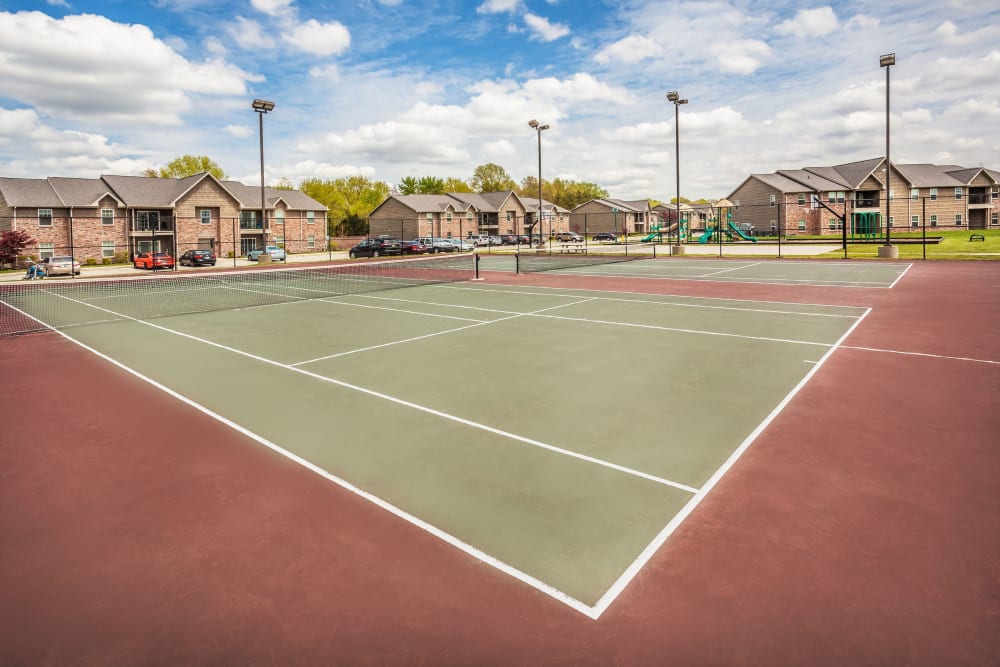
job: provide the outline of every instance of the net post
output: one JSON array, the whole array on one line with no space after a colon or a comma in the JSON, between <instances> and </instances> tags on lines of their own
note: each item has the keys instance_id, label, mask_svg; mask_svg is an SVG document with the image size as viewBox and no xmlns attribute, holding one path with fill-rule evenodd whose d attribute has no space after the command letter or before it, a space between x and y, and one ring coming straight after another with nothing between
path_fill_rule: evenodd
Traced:
<instances>
[{"instance_id":1,"label":"net post","mask_svg":"<svg viewBox=\"0 0 1000 667\"><path fill-rule=\"evenodd\" d=\"M480 263L480 256L478 253L474 253L474 279L479 281L480 277L480 269L479 271Z\"/></svg>"},{"instance_id":2,"label":"net post","mask_svg":"<svg viewBox=\"0 0 1000 667\"><path fill-rule=\"evenodd\" d=\"M515 253L515 274L519 274L521 273L520 268L520 251L519 251Z\"/></svg>"}]
</instances>

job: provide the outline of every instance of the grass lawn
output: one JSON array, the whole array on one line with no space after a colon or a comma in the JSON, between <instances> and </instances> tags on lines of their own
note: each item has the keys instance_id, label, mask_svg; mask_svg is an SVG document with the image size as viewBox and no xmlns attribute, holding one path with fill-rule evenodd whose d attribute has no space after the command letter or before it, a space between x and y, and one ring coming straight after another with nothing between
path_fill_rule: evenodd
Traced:
<instances>
[{"instance_id":1,"label":"grass lawn","mask_svg":"<svg viewBox=\"0 0 1000 667\"><path fill-rule=\"evenodd\" d=\"M928 243L926 247L926 258L931 259L987 259L1000 260L1000 230L928 231L927 237L942 237L941 242L934 244ZM880 243L864 244L852 244L848 242L848 257L861 259L866 258L876 258ZM899 259L922 259L924 250L920 243L910 244L898 244ZM894 232L891 236L892 240L901 239L921 239L921 232ZM818 257L843 258L843 250L839 248ZM972 234L981 234L986 241L969 241Z\"/></svg>"}]
</instances>

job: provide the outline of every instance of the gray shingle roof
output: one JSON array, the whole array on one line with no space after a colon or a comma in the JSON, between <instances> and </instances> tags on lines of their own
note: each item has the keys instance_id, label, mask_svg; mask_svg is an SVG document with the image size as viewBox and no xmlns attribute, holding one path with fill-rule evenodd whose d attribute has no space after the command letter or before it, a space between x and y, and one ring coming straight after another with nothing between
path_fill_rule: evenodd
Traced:
<instances>
[{"instance_id":1,"label":"gray shingle roof","mask_svg":"<svg viewBox=\"0 0 1000 667\"><path fill-rule=\"evenodd\" d=\"M104 196L109 195L117 200L120 206L125 205L112 190L107 183L100 179L71 178L59 177L51 177L46 179L67 207L95 207Z\"/></svg>"},{"instance_id":2,"label":"gray shingle roof","mask_svg":"<svg viewBox=\"0 0 1000 667\"><path fill-rule=\"evenodd\" d=\"M796 170L780 170L776 173L800 184L798 192L839 191L848 187L832 168L811 168ZM831 176L837 180L831 180Z\"/></svg>"},{"instance_id":3,"label":"gray shingle roof","mask_svg":"<svg viewBox=\"0 0 1000 667\"><path fill-rule=\"evenodd\" d=\"M904 176L912 187L957 187L965 184L946 172L962 170L959 166L943 166L928 164L897 164L892 164L898 172Z\"/></svg>"},{"instance_id":4,"label":"gray shingle roof","mask_svg":"<svg viewBox=\"0 0 1000 667\"><path fill-rule=\"evenodd\" d=\"M29 179L0 177L0 194L9 207L33 207L52 208L65 206L63 202L47 180L41 179Z\"/></svg>"}]
</instances>

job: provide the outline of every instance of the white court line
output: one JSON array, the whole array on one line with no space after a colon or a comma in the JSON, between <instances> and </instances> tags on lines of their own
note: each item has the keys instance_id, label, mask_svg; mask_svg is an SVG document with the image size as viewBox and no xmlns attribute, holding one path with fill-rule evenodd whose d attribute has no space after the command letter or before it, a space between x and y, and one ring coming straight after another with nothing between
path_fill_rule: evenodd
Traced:
<instances>
[{"instance_id":1,"label":"white court line","mask_svg":"<svg viewBox=\"0 0 1000 667\"><path fill-rule=\"evenodd\" d=\"M594 299L603 301L628 303L673 306L688 308L695 308L755 313L802 316L845 318L854 319L858 315L776 310L757 308L740 308L729 306L718 306L703 304L686 303L645 299L625 299L601 296ZM503 310L409 299L393 298L362 294L363 295L354 295L362 298L379 299L457 308L477 310L496 313L511 314L517 312ZM483 290L503 294L512 294L516 293L538 295L538 293L513 292L498 290ZM551 295L547 294L544 296L564 296L568 298L577 298L572 295Z\"/></svg>"},{"instance_id":2,"label":"white court line","mask_svg":"<svg viewBox=\"0 0 1000 667\"><path fill-rule=\"evenodd\" d=\"M421 316L458 320L479 323L486 323L490 320L481 320L470 318L418 311L407 310L403 309L354 303L336 300L332 300L336 297L331 297L327 298L310 299L311 302L320 302L358 308L396 312Z\"/></svg>"},{"instance_id":3,"label":"white court line","mask_svg":"<svg viewBox=\"0 0 1000 667\"><path fill-rule=\"evenodd\" d=\"M593 607L595 617L599 617L610 606L677 528L689 515L739 459L750 446L784 409L871 311L869 308L838 340L805 375L802 379L750 434L716 471L687 504L683 507L625 570Z\"/></svg>"},{"instance_id":4,"label":"white court line","mask_svg":"<svg viewBox=\"0 0 1000 667\"><path fill-rule=\"evenodd\" d=\"M647 297L660 296L670 298L687 299L705 301L722 301L740 303L772 304L790 306L801 306L805 305L826 308L833 308L852 309L856 311L863 312L867 307L836 304L820 304L812 303L806 304L794 302L724 297L707 297L672 294L652 294L645 292L636 292L582 288L537 286L531 286L531 291L525 291L521 289L501 289L515 286L500 284L497 288L477 287L465 287L453 283L434 285L434 287L445 289L475 291L494 292L504 294L515 294L539 296L549 292L555 292L554 296L563 296L576 299L575 295L563 294L559 292L579 292L616 295L629 294ZM658 303L655 299L652 303Z\"/></svg>"},{"instance_id":5,"label":"white court line","mask_svg":"<svg viewBox=\"0 0 1000 667\"><path fill-rule=\"evenodd\" d=\"M841 349L846 349L884 353L906 355L948 360L1000 365L1000 361L963 357L950 356L937 354L888 349L843 345Z\"/></svg>"},{"instance_id":6,"label":"white court line","mask_svg":"<svg viewBox=\"0 0 1000 667\"><path fill-rule=\"evenodd\" d=\"M892 289L912 267L913 263L906 265L906 267L889 287L889 289Z\"/></svg>"},{"instance_id":7,"label":"white court line","mask_svg":"<svg viewBox=\"0 0 1000 667\"><path fill-rule=\"evenodd\" d=\"M729 268L718 271L710 272L712 273L703 274L703 277L712 276L731 271L734 271L761 265L762 262L753 263Z\"/></svg>"},{"instance_id":8,"label":"white court line","mask_svg":"<svg viewBox=\"0 0 1000 667\"><path fill-rule=\"evenodd\" d=\"M876 289L888 289L891 284L874 281L850 281L818 279L812 280L803 279L781 278L770 279L764 278L751 279L733 278L709 278L702 274L691 276L676 274L667 275L661 274L615 272L593 273L575 270L571 266L561 272L554 275L566 275L611 278L655 279L664 280L684 280L727 283L800 286Z\"/></svg>"}]
</instances>

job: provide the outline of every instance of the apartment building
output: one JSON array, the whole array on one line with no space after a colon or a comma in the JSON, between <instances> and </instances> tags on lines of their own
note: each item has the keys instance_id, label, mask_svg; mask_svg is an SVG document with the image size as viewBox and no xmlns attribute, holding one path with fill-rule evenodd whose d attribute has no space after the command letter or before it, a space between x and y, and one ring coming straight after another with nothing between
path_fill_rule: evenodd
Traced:
<instances>
[{"instance_id":1,"label":"apartment building","mask_svg":"<svg viewBox=\"0 0 1000 667\"><path fill-rule=\"evenodd\" d=\"M888 228L899 231L923 228L944 230L1000 228L1000 171L986 168L948 165L890 163L890 188L885 190L885 158L872 159L834 166L781 170L768 174L752 174L726 198L735 204L734 221L751 224L759 233L808 234L842 234L842 221L847 220L849 235L877 237L886 235L885 214L886 196L889 202Z\"/></svg>"},{"instance_id":2,"label":"apartment building","mask_svg":"<svg viewBox=\"0 0 1000 667\"><path fill-rule=\"evenodd\" d=\"M264 188L262 209L261 188L233 181L222 181L207 173L179 179L108 175L93 179L53 177L34 179L0 177L0 231L18 230L26 232L34 241L25 251L34 256L72 255L82 262L91 260L103 263L127 261L142 252L167 252L176 256L188 249L208 248L220 255L243 254L268 244L284 246L289 253L326 248L326 207L300 191Z\"/></svg>"},{"instance_id":3,"label":"apartment building","mask_svg":"<svg viewBox=\"0 0 1000 667\"><path fill-rule=\"evenodd\" d=\"M620 235L646 232L660 223L661 219L654 211L648 200L631 201L607 198L589 200L575 207L570 214L570 230L584 235L602 232Z\"/></svg>"}]
</instances>

